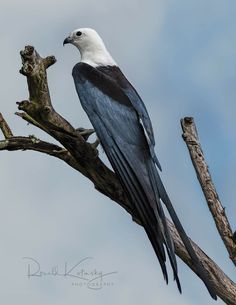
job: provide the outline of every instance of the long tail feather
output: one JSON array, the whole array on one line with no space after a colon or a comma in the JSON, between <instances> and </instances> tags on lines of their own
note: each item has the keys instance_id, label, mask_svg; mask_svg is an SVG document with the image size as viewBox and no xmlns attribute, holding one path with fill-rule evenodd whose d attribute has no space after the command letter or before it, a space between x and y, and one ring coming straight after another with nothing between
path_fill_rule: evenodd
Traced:
<instances>
[{"instance_id":1,"label":"long tail feather","mask_svg":"<svg viewBox=\"0 0 236 305\"><path fill-rule=\"evenodd\" d=\"M184 229L183 228L181 223L174 209L165 189L163 184L157 171L156 172L156 177L161 200L164 202L170 215L181 238L192 260L197 272L198 276L201 278L208 290L213 299L217 300L217 297L216 292L212 284L209 280L209 278L205 269L200 261L197 256Z\"/></svg>"}]
</instances>

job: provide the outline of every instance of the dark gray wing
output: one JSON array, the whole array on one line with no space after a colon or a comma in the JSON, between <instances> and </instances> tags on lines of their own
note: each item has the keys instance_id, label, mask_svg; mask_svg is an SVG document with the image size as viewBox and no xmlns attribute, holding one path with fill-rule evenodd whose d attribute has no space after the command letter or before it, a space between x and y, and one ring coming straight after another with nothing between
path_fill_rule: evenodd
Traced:
<instances>
[{"instance_id":1,"label":"dark gray wing","mask_svg":"<svg viewBox=\"0 0 236 305\"><path fill-rule=\"evenodd\" d=\"M146 232L152 244L161 266L163 272L164 278L168 281L167 273L165 264L166 260L164 245L166 249L172 266L175 280L181 292L181 289L177 273L177 267L172 240L167 225L160 199L165 203L180 235L198 271L199 275L205 283L212 296L216 297L210 284L209 284L205 270L199 261L177 217L161 181L154 161L151 155L148 140L145 135L145 132L139 119L139 115L129 97L112 78L107 76L96 69L84 63L78 63L73 70L73 76L77 92L79 96L82 106L86 112L99 138L109 160L131 202L132 202Z\"/></svg>"},{"instance_id":2,"label":"dark gray wing","mask_svg":"<svg viewBox=\"0 0 236 305\"><path fill-rule=\"evenodd\" d=\"M97 68L99 71L105 74L111 79L115 79L116 83L124 93L129 99L133 107L136 111L138 115L141 124L143 125L148 144L150 149L151 155L154 161L157 165L160 170L161 170L161 166L157 158L154 150L155 142L155 141L152 124L148 113L146 107L141 98L135 89L122 72L117 66L105 66L107 67L102 66Z\"/></svg>"}]
</instances>

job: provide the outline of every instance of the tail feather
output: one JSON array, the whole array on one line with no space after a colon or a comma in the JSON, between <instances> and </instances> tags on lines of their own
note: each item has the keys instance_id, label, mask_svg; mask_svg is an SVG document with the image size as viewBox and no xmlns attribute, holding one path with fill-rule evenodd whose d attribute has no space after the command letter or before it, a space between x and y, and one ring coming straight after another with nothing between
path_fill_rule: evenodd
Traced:
<instances>
[{"instance_id":1,"label":"tail feather","mask_svg":"<svg viewBox=\"0 0 236 305\"><path fill-rule=\"evenodd\" d=\"M196 269L197 274L201 278L213 299L217 300L217 297L215 289L210 281L206 271L196 254L184 229L183 228L181 223L174 209L165 189L163 184L157 171L156 172L156 179L160 196L161 199L166 206L169 213L181 238L189 254Z\"/></svg>"},{"instance_id":2,"label":"tail feather","mask_svg":"<svg viewBox=\"0 0 236 305\"><path fill-rule=\"evenodd\" d=\"M178 276L178 271L176 259L173 242L169 229L167 225L166 219L160 200L160 196L158 190L157 180L155 178L155 174L156 168L151 159L147 164L148 171L153 191L155 194L156 201L157 203L158 213L157 217L160 218L165 232L164 236L165 236L166 247L169 259L172 267L174 278L176 281L177 286L181 294L182 291L180 283Z\"/></svg>"}]
</instances>

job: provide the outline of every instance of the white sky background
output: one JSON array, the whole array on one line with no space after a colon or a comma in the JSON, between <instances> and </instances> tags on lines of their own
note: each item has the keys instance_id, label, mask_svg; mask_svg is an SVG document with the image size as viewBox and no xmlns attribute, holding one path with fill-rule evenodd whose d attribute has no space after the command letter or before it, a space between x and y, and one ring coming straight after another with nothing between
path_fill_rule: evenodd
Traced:
<instances>
[{"instance_id":1,"label":"white sky background","mask_svg":"<svg viewBox=\"0 0 236 305\"><path fill-rule=\"evenodd\" d=\"M33 44L42 56L55 54L58 61L48 72L52 99L57 110L76 126L90 127L89 123L79 104L71 75L71 69L79 59L79 52L71 46L63 48L62 43L67 34L73 29L86 26L95 28L99 31L111 53L144 99L152 119L156 135L158 155L163 168L162 178L185 228L189 235L235 280L235 271L218 236L197 181L185 146L181 138L180 117L194 116L198 126L201 142L220 196L234 228L236 210L234 202L235 195L236 143L235 126L236 36L235 1L206 0L202 1L116 1L68 0L63 2L53 1L3 1L0 5L1 69L0 108L16 135L34 134L48 140L52 139L13 115L17 109L14 102L28 98L26 79L18 73L20 66L19 51L27 44ZM183 305L214 304L200 280L179 260L179 272L184 294L180 296L170 273L170 284L165 286L158 263L150 244L142 229L131 221L130 216L117 205L94 190L93 185L79 174L58 160L33 152L1 152L0 165L1 170L0 181L1 190L0 237L1 244L0 259L0 298L4 304L46 305L101 304L143 305L170 304ZM66 260L70 266L86 257L94 257L83 265L86 270L97 269L103 272L118 271L109 278L115 285L96 291L82 287L72 287L72 279L55 277L27 278L27 263L23 260L25 256L37 259L44 271L55 265L63 266Z\"/></svg>"}]
</instances>

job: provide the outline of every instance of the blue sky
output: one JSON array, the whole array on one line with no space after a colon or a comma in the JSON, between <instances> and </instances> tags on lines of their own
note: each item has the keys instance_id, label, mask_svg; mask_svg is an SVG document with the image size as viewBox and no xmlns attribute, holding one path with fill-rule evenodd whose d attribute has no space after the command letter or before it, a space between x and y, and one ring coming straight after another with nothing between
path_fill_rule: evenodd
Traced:
<instances>
[{"instance_id":1,"label":"blue sky","mask_svg":"<svg viewBox=\"0 0 236 305\"><path fill-rule=\"evenodd\" d=\"M33 44L43 56L54 54L58 61L48 72L51 95L55 108L75 126L91 127L89 122L78 101L71 75L72 66L79 61L79 52L73 47L62 48L62 43L68 32L79 27L93 27L101 34L110 52L143 98L152 119L157 143L156 150L163 169L162 177L187 233L235 280L235 272L215 228L194 173L185 145L181 138L180 117L193 116L196 120L203 149L219 194L234 229L236 210L234 199L236 194L235 177L236 164L235 159L236 149L235 120L236 38L235 1L210 0L148 1L69 0L65 1L8 1L2 0L0 13L1 63L0 110L7 119L16 135L34 134L40 138L52 141L48 136L14 116L16 109L15 103L28 97L26 79L18 73L21 64L18 52L27 44ZM4 304L48 305L77 304L82 301L88 305L110 303L115 305L168 304L185 305L214 304L200 280L179 260L179 272L184 294L179 295L176 286L171 280L167 287L163 280L158 263L150 244L142 229L131 220L130 216L117 205L94 190L93 185L78 173L58 160L34 152L1 152L0 164L1 168L0 182L1 188L1 225L0 282L1 288L0 297ZM80 265L87 271L96 269L104 273L117 271L106 278L113 284L96 291L85 287L73 286L71 278L50 276L27 278L28 261L22 257L31 257L39 262L42 270L47 271L57 264L61 269L66 261L70 267L84 258L91 257Z\"/></svg>"}]
</instances>

